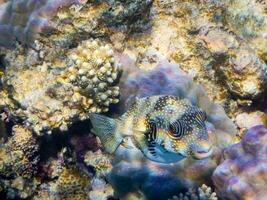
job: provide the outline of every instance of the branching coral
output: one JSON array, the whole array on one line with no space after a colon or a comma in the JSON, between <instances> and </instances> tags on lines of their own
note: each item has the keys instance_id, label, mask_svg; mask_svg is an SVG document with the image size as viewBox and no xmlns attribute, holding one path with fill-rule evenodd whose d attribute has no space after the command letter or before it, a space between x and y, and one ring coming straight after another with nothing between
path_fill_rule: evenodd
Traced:
<instances>
[{"instance_id":1,"label":"branching coral","mask_svg":"<svg viewBox=\"0 0 267 200\"><path fill-rule=\"evenodd\" d=\"M87 200L91 185L91 177L84 168L76 164L77 160L74 157L73 152L68 150L64 147L59 151L57 152L57 156L53 158L50 158L44 162L41 163L40 176L39 178L43 181L39 184L37 189L32 199L37 200L41 199L42 200L59 200L63 199L70 200L74 199L81 200Z\"/></svg>"},{"instance_id":2,"label":"branching coral","mask_svg":"<svg viewBox=\"0 0 267 200\"><path fill-rule=\"evenodd\" d=\"M51 185L51 192L55 194L55 197L56 195L58 199L64 199L69 200L73 199L82 200L86 200L87 198L87 193L89 188L90 180L88 176L84 174L80 171L76 169L65 169L65 167L59 175L59 177L55 183Z\"/></svg>"},{"instance_id":3,"label":"branching coral","mask_svg":"<svg viewBox=\"0 0 267 200\"><path fill-rule=\"evenodd\" d=\"M87 118L89 113L94 112L106 112L110 104L118 103L119 89L116 85L119 78L120 70L120 64L115 61L111 47L94 40L87 40L74 49L70 50L67 54L68 58L66 57L62 60L54 60L50 63L45 62L41 65L30 67L26 67L15 70L9 67L5 77L6 83L6 89L13 102L14 106L11 104L5 105L6 100L2 106L7 107L13 116L21 118L35 130L39 135L43 132L50 131L55 128L59 128L62 130L67 130L68 126L74 121L79 119L83 120Z\"/></svg>"},{"instance_id":4,"label":"branching coral","mask_svg":"<svg viewBox=\"0 0 267 200\"><path fill-rule=\"evenodd\" d=\"M218 199L215 192L212 192L212 189L209 187L205 185L203 185L196 190L198 191L190 190L184 194L182 194L182 193L177 196L175 196L171 199L168 200L216 200Z\"/></svg>"},{"instance_id":5,"label":"branching coral","mask_svg":"<svg viewBox=\"0 0 267 200\"><path fill-rule=\"evenodd\" d=\"M107 111L110 104L114 103L118 103L119 88L115 86L119 77L119 72L120 64L116 63L116 62L113 56L113 49L108 45L102 46L101 47L97 41L86 41L79 45L76 49L70 53L70 57L74 62L73 66L68 68L69 73L66 73L65 76L75 87L80 87L80 94L92 98L87 101L91 101L94 105L90 110L92 112L96 112Z\"/></svg>"},{"instance_id":6,"label":"branching coral","mask_svg":"<svg viewBox=\"0 0 267 200\"><path fill-rule=\"evenodd\" d=\"M213 174L213 181L216 187L216 190L219 197L235 200L260 199L266 199L267 195L266 190L266 184L267 170L266 165L267 161L266 157L267 141L267 129L263 126L259 125L249 129L242 139L243 140L239 143L231 146L225 149L223 153L223 157L220 165L216 169Z\"/></svg>"}]
</instances>

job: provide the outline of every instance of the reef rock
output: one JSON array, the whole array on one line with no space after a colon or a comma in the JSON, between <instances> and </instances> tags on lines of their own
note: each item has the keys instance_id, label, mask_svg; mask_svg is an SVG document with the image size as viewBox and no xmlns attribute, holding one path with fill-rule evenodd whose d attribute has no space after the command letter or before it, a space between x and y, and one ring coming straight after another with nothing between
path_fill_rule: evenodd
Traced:
<instances>
[{"instance_id":1,"label":"reef rock","mask_svg":"<svg viewBox=\"0 0 267 200\"><path fill-rule=\"evenodd\" d=\"M221 163L214 172L212 177L218 196L224 198L231 200L249 200L247 199L256 200L263 200L267 198L267 160L266 156L267 142L267 130L264 126L260 125L249 129L242 139L240 143L235 144L225 149L223 152Z\"/></svg>"},{"instance_id":2,"label":"reef rock","mask_svg":"<svg viewBox=\"0 0 267 200\"><path fill-rule=\"evenodd\" d=\"M198 36L200 38L205 42L207 48L210 52L214 58L213 65L214 68L218 74L218 77L221 78L228 88L230 92L242 98L254 99L261 96L265 92L266 88L267 78L267 66L265 62L258 55L245 41L233 33L226 30L222 30L222 28L215 27L211 24L207 24L200 27L200 30Z\"/></svg>"},{"instance_id":3,"label":"reef rock","mask_svg":"<svg viewBox=\"0 0 267 200\"><path fill-rule=\"evenodd\" d=\"M263 112L259 111L255 111L257 112L249 112L251 113L244 112L237 115L235 119L235 123L236 123L239 129L241 129L241 131L246 131L250 128L257 125L263 125L267 126L267 114Z\"/></svg>"},{"instance_id":4,"label":"reef rock","mask_svg":"<svg viewBox=\"0 0 267 200\"><path fill-rule=\"evenodd\" d=\"M222 107L211 102L205 93L202 87L194 83L192 79L181 70L178 65L163 62L150 71L137 70L131 66L122 78L122 82L120 86L122 89L121 102L126 108L133 98L161 94L166 94L173 95L190 100L192 104L201 108L207 113L207 126L209 135L214 145L214 153L210 158L202 160L195 160L190 157L176 163L168 164L164 164L151 161L144 157L140 150L129 141L128 147L119 146L115 153L112 163L113 167L111 171L108 175L108 179L117 194L122 198L127 199L128 193L140 192L148 199L166 199L171 197L190 188L199 186L204 183L208 184L211 180L210 179L211 174L218 164L221 150L226 146L235 142L236 127L226 115Z\"/></svg>"},{"instance_id":5,"label":"reef rock","mask_svg":"<svg viewBox=\"0 0 267 200\"><path fill-rule=\"evenodd\" d=\"M223 2L215 1L222 11L220 16L222 21L230 28L243 38L244 38L247 43L256 51L260 58L266 61L267 59L267 52L266 48L267 44L267 38L266 34L267 28L267 15L266 11L267 5L265 0L256 0L252 1L246 0L228 0Z\"/></svg>"}]
</instances>

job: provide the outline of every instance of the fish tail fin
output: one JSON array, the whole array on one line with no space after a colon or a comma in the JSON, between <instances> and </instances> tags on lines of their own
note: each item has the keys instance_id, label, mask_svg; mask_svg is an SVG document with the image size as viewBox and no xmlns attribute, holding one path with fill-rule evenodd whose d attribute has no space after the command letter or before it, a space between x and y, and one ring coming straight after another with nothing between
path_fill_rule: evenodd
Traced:
<instances>
[{"instance_id":1,"label":"fish tail fin","mask_svg":"<svg viewBox=\"0 0 267 200\"><path fill-rule=\"evenodd\" d=\"M116 120L102 115L96 114L90 114L90 119L93 127L92 132L97 136L100 138L102 144L103 144L105 151L107 151L109 153L114 153L117 148L123 140L122 136L119 135L116 131L117 124Z\"/></svg>"}]
</instances>

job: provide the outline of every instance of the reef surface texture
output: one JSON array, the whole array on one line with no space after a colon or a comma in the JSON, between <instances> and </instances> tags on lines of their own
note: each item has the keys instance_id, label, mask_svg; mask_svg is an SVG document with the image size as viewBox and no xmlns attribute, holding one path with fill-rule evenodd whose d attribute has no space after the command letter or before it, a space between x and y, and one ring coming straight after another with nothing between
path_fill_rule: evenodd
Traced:
<instances>
[{"instance_id":1,"label":"reef surface texture","mask_svg":"<svg viewBox=\"0 0 267 200\"><path fill-rule=\"evenodd\" d=\"M216 169L213 174L213 180L219 195L225 198L233 200L257 199L262 200L267 198L266 187L266 182L267 170L266 166L267 158L266 160L267 138L267 129L263 126L259 125L249 129L242 139L240 143L233 145L229 147L224 150L222 158L221 163Z\"/></svg>"}]
</instances>

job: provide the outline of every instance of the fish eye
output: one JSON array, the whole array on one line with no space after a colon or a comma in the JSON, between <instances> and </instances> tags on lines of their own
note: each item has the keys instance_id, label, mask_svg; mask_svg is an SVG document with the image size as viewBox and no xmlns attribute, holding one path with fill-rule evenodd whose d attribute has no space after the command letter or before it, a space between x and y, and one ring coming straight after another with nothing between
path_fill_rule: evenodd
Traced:
<instances>
[{"instance_id":1,"label":"fish eye","mask_svg":"<svg viewBox=\"0 0 267 200\"><path fill-rule=\"evenodd\" d=\"M185 128L182 123L182 122L178 120L176 121L175 122L170 124L169 127L169 128L171 132L173 137L177 139L181 139L183 136L185 132Z\"/></svg>"}]
</instances>

